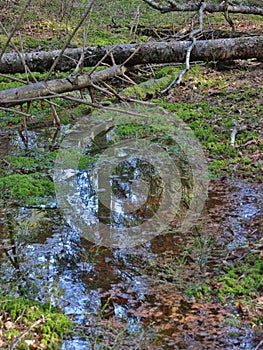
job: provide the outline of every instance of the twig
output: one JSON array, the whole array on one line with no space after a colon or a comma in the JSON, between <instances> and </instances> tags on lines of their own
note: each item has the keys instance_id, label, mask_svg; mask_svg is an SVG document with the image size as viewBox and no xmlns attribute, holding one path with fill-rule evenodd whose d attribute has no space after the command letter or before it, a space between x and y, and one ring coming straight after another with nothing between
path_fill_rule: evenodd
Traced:
<instances>
[{"instance_id":1,"label":"twig","mask_svg":"<svg viewBox=\"0 0 263 350\"><path fill-rule=\"evenodd\" d=\"M18 337L15 340L10 346L10 350L13 350L17 348L17 345L20 341L21 343L22 338L23 338L36 326L45 322L45 319L43 315L41 318L36 321L25 331Z\"/></svg>"},{"instance_id":2,"label":"twig","mask_svg":"<svg viewBox=\"0 0 263 350\"><path fill-rule=\"evenodd\" d=\"M2 57L12 38L14 34L21 22L24 16L26 10L29 5L30 5L31 1L32 0L28 0L23 9L15 25L8 38L7 41L4 46L1 52L0 57L0 63L2 58ZM0 25L3 30L3 26L1 21L0 20Z\"/></svg>"},{"instance_id":3,"label":"twig","mask_svg":"<svg viewBox=\"0 0 263 350\"><path fill-rule=\"evenodd\" d=\"M243 144L242 144L236 147L246 147L252 144L257 144L257 141L254 139L252 139L248 141Z\"/></svg>"},{"instance_id":4,"label":"twig","mask_svg":"<svg viewBox=\"0 0 263 350\"><path fill-rule=\"evenodd\" d=\"M79 74L79 71L81 74L84 64L84 60L85 56L84 55L85 49L87 38L86 32L86 28L84 28L83 36L83 40L82 51L78 62L75 69L70 75L71 76L75 76ZM90 22L89 20L88 27L89 27Z\"/></svg>"},{"instance_id":5,"label":"twig","mask_svg":"<svg viewBox=\"0 0 263 350\"><path fill-rule=\"evenodd\" d=\"M126 80L133 85L137 85L131 78L124 73L123 74L123 78L124 76Z\"/></svg>"},{"instance_id":6,"label":"twig","mask_svg":"<svg viewBox=\"0 0 263 350\"><path fill-rule=\"evenodd\" d=\"M97 67L101 65L102 63L107 57L118 45L117 44L115 45L114 46L110 48L110 50L106 52L106 54L102 57L100 61L96 63L96 65L94 66L89 74L90 77L91 75L94 71L95 71ZM107 66L109 66L108 64Z\"/></svg>"},{"instance_id":7,"label":"twig","mask_svg":"<svg viewBox=\"0 0 263 350\"><path fill-rule=\"evenodd\" d=\"M134 39L135 37L138 26L140 14L140 5L138 5L136 9L136 13L135 15L134 22L131 27L129 37L130 35L130 39Z\"/></svg>"},{"instance_id":8,"label":"twig","mask_svg":"<svg viewBox=\"0 0 263 350\"><path fill-rule=\"evenodd\" d=\"M116 108L93 103L80 99L65 95L63 95L59 97L83 104L88 105L95 108L110 110L111 111L124 113L128 115L136 116L144 118L148 118L148 116L147 115L129 111L127 108L127 110L123 110Z\"/></svg>"},{"instance_id":9,"label":"twig","mask_svg":"<svg viewBox=\"0 0 263 350\"><path fill-rule=\"evenodd\" d=\"M103 84L112 94L116 96L119 100L124 101L125 99L118 94L115 89L114 89L109 85L105 82L102 82L102 86Z\"/></svg>"},{"instance_id":10,"label":"twig","mask_svg":"<svg viewBox=\"0 0 263 350\"><path fill-rule=\"evenodd\" d=\"M263 340L261 340L259 344L258 344L254 350L260 350L260 348L263 344Z\"/></svg>"},{"instance_id":11,"label":"twig","mask_svg":"<svg viewBox=\"0 0 263 350\"><path fill-rule=\"evenodd\" d=\"M84 60L84 48L83 51L82 51L78 62L75 69L70 75L70 77L73 77L78 75L80 71L81 72L82 71Z\"/></svg>"},{"instance_id":12,"label":"twig","mask_svg":"<svg viewBox=\"0 0 263 350\"><path fill-rule=\"evenodd\" d=\"M93 4L95 0L92 0L90 4L85 11L83 16L76 27L74 29L72 33L68 38L68 39L61 50L59 55L57 56L50 69L46 76L44 81L48 81L49 78L58 62L62 56L64 52L68 46L70 42L75 35L78 30L85 20L90 12L92 8Z\"/></svg>"},{"instance_id":13,"label":"twig","mask_svg":"<svg viewBox=\"0 0 263 350\"><path fill-rule=\"evenodd\" d=\"M116 65L116 63L113 55L111 51L110 54L109 54L113 65Z\"/></svg>"},{"instance_id":14,"label":"twig","mask_svg":"<svg viewBox=\"0 0 263 350\"><path fill-rule=\"evenodd\" d=\"M23 129L25 133L25 138L26 146L28 146L28 142L29 138L27 124L27 118L25 115L23 118L23 122L21 126L21 133ZM28 103L27 109L27 113L29 109L29 104L31 103ZM24 106L21 106L21 110L23 107Z\"/></svg>"},{"instance_id":15,"label":"twig","mask_svg":"<svg viewBox=\"0 0 263 350\"><path fill-rule=\"evenodd\" d=\"M18 54L25 69L25 72L29 73L34 82L37 82L37 80L27 65L25 61L24 57L19 50L15 43L11 42L12 45L14 49L17 53ZM58 115L54 107L54 103L52 106L52 102L48 100L45 99L46 102L49 103L54 117L55 123L59 129L60 127L61 129L61 123ZM28 141L27 121L27 117L26 114L23 114L24 118L24 124L26 136L26 140ZM29 81L26 81L19 79L14 78L13 80L20 82L21 82L26 85L29 84ZM8 34L5 29L3 25L1 24L3 30L6 36L8 36ZM29 104L28 106L28 108L27 113L29 109Z\"/></svg>"},{"instance_id":16,"label":"twig","mask_svg":"<svg viewBox=\"0 0 263 350\"><path fill-rule=\"evenodd\" d=\"M231 147L235 147L235 138L238 131L238 128L235 126L231 133L230 144Z\"/></svg>"},{"instance_id":17,"label":"twig","mask_svg":"<svg viewBox=\"0 0 263 350\"><path fill-rule=\"evenodd\" d=\"M128 98L127 101L130 102L134 102L138 104L150 106L156 106L159 104L147 101L143 101L131 98Z\"/></svg>"},{"instance_id":18,"label":"twig","mask_svg":"<svg viewBox=\"0 0 263 350\"><path fill-rule=\"evenodd\" d=\"M15 113L23 116L24 117L31 117L33 116L29 114L21 111L5 107L0 107L0 111L1 110L8 112Z\"/></svg>"},{"instance_id":19,"label":"twig","mask_svg":"<svg viewBox=\"0 0 263 350\"><path fill-rule=\"evenodd\" d=\"M11 165L11 163L10 163L4 159L2 159L1 162L2 163L8 166L9 168ZM0 249L1 251L2 247L0 244ZM12 246L9 247L9 248L10 249ZM8 247L7 248L8 250Z\"/></svg>"},{"instance_id":20,"label":"twig","mask_svg":"<svg viewBox=\"0 0 263 350\"><path fill-rule=\"evenodd\" d=\"M0 77L5 78L5 79L17 82L24 84L28 83L27 82L21 79L13 77L14 76L9 76L5 74L1 74L0 72Z\"/></svg>"},{"instance_id":21,"label":"twig","mask_svg":"<svg viewBox=\"0 0 263 350\"><path fill-rule=\"evenodd\" d=\"M233 121L234 125L234 127L231 133L230 142L230 146L233 147L237 148L241 146L236 146L235 143L235 139L238 132L243 130L246 129L246 126L240 126L237 122Z\"/></svg>"},{"instance_id":22,"label":"twig","mask_svg":"<svg viewBox=\"0 0 263 350\"><path fill-rule=\"evenodd\" d=\"M61 97L61 93L54 93L50 92L50 95L43 96L29 97L25 99L16 99L16 105L22 104L28 102L28 101L45 100L51 98L57 98ZM0 106L1 109L7 108L5 107ZM12 100L11 102L13 102Z\"/></svg>"},{"instance_id":23,"label":"twig","mask_svg":"<svg viewBox=\"0 0 263 350\"><path fill-rule=\"evenodd\" d=\"M191 52L194 47L196 43L196 38L194 36L203 31L203 13L206 7L206 3L202 3L199 9L199 28L194 30L189 34L189 38L191 41L191 43L187 49L185 63L185 70L181 71L177 78L172 81L167 88L164 89L161 93L161 94L165 94L176 84L180 85L183 76L185 75L190 68L190 58Z\"/></svg>"},{"instance_id":24,"label":"twig","mask_svg":"<svg viewBox=\"0 0 263 350\"><path fill-rule=\"evenodd\" d=\"M134 48L134 52L122 63L122 66L125 66L131 59L143 46L143 45L144 44L140 45L135 49ZM147 42L146 40L145 44Z\"/></svg>"},{"instance_id":25,"label":"twig","mask_svg":"<svg viewBox=\"0 0 263 350\"><path fill-rule=\"evenodd\" d=\"M34 77L33 75L30 71L26 64L24 57L23 53L22 55L18 48L12 40L11 43L11 44L14 49L18 55L21 60L22 63L24 67L26 74L27 72L31 73L31 77L35 78ZM4 33L5 34L8 39L10 36L7 32L5 28L0 21L1 28ZM24 85L25 84L28 84L28 81L23 81ZM22 81L18 80L16 81L21 82L22 82ZM15 79L14 77L13 81Z\"/></svg>"},{"instance_id":26,"label":"twig","mask_svg":"<svg viewBox=\"0 0 263 350\"><path fill-rule=\"evenodd\" d=\"M59 117L56 110L54 105L52 104L50 104L50 105L54 119L54 122L56 126L60 129L62 125Z\"/></svg>"},{"instance_id":27,"label":"twig","mask_svg":"<svg viewBox=\"0 0 263 350\"><path fill-rule=\"evenodd\" d=\"M229 24L231 26L232 32L233 33L235 33L235 25L230 16L229 15L229 9L228 11L229 6L229 2L228 0L224 0L224 5L225 9L224 12L224 16L226 20Z\"/></svg>"},{"instance_id":28,"label":"twig","mask_svg":"<svg viewBox=\"0 0 263 350\"><path fill-rule=\"evenodd\" d=\"M101 92L104 94L108 95L113 96L113 93L109 91L108 91L105 89L93 83L91 83L90 87L92 87L92 88Z\"/></svg>"}]
</instances>

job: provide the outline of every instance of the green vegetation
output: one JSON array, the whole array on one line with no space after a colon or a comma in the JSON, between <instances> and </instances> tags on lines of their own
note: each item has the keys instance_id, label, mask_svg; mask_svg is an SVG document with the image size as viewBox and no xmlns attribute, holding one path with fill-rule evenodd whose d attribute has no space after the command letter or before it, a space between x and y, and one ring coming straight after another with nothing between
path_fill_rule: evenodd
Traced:
<instances>
[{"instance_id":1,"label":"green vegetation","mask_svg":"<svg viewBox=\"0 0 263 350\"><path fill-rule=\"evenodd\" d=\"M229 87L233 78L230 72L211 74L203 67L194 67L186 74L185 83L188 87L187 91L182 95L179 87L175 89L173 98L168 100L165 97L152 99L152 101L157 103L162 107L175 114L189 125L202 144L204 150L209 158L209 167L212 178L225 177L235 178L240 177L249 180L261 182L263 178L262 173L262 161L259 157L255 157L255 153L262 149L262 140L256 130L260 125L260 120L263 110L263 106L257 103L257 96L263 91L262 87L249 85L244 92L242 86L235 89ZM230 145L231 133L236 124L244 128L237 133L235 141L237 148ZM170 70L166 67L158 71L158 79L164 74L169 74ZM209 95L216 91L219 93L219 101ZM243 146L248 142L252 142L247 146ZM242 70L237 74L242 76ZM185 102L184 99L190 100Z\"/></svg>"},{"instance_id":2,"label":"green vegetation","mask_svg":"<svg viewBox=\"0 0 263 350\"><path fill-rule=\"evenodd\" d=\"M62 341L72 330L72 322L62 313L56 308L52 307L49 303L44 304L34 301L27 300L23 298L15 298L7 296L0 298L0 307L1 315L0 319L1 341L1 348L7 348L8 344L15 344L15 349L23 350L30 349L56 349L61 345Z\"/></svg>"},{"instance_id":3,"label":"green vegetation","mask_svg":"<svg viewBox=\"0 0 263 350\"><path fill-rule=\"evenodd\" d=\"M11 155L7 155L1 169L0 186L0 191L1 193L0 198L26 205L37 205L46 204L47 200L54 197L54 185L51 178L51 173L50 171L53 167L54 161L56 157L56 151L50 152L48 151L44 152L41 150L32 150L25 152L27 155L22 156L23 152L22 151L20 156Z\"/></svg>"},{"instance_id":4,"label":"green vegetation","mask_svg":"<svg viewBox=\"0 0 263 350\"><path fill-rule=\"evenodd\" d=\"M234 264L225 267L226 272L218 278L218 282L220 286L218 290L218 295L221 300L223 300L228 297L240 297L253 298L263 292L263 261L258 254L248 254L243 261L238 261Z\"/></svg>"},{"instance_id":5,"label":"green vegetation","mask_svg":"<svg viewBox=\"0 0 263 350\"><path fill-rule=\"evenodd\" d=\"M26 156L17 156L9 155L5 157L5 159L8 163L9 164L8 168L8 172L14 172L19 171L24 173L27 172L33 172L42 170L46 169L48 170L53 166L53 162L56 156L56 152L52 152L45 154L41 153L35 154L30 157Z\"/></svg>"},{"instance_id":6,"label":"green vegetation","mask_svg":"<svg viewBox=\"0 0 263 350\"><path fill-rule=\"evenodd\" d=\"M190 283L186 292L187 296L199 300L212 300L215 298L219 300L223 305L229 303L236 307L238 310L241 309L241 315L246 311L242 311L242 308L246 309L248 308L253 315L255 315L251 321L255 326L260 327L263 323L262 315L257 311L257 307L260 306L260 301L257 301L263 290L263 281L262 277L263 273L263 262L259 254L248 253L245 258L222 268L226 271L210 281L206 279L197 283ZM237 326L242 320L235 315L234 325L231 320L227 319L226 324Z\"/></svg>"},{"instance_id":7,"label":"green vegetation","mask_svg":"<svg viewBox=\"0 0 263 350\"><path fill-rule=\"evenodd\" d=\"M87 169L93 164L97 161L97 157L88 156L86 155L82 155L79 160L78 166L78 170L82 171Z\"/></svg>"},{"instance_id":8,"label":"green vegetation","mask_svg":"<svg viewBox=\"0 0 263 350\"><path fill-rule=\"evenodd\" d=\"M0 178L0 187L1 197L5 199L5 200L22 202L22 203L30 205L39 205L47 202L45 199L49 197L54 195L54 186L52 181L45 176L35 173L37 174L14 174Z\"/></svg>"},{"instance_id":9,"label":"green vegetation","mask_svg":"<svg viewBox=\"0 0 263 350\"><path fill-rule=\"evenodd\" d=\"M145 82L138 84L134 86L125 88L121 93L122 98L123 97L130 98L135 98L145 100L156 96L172 82L174 78L173 76L167 76L159 79L150 79Z\"/></svg>"}]
</instances>

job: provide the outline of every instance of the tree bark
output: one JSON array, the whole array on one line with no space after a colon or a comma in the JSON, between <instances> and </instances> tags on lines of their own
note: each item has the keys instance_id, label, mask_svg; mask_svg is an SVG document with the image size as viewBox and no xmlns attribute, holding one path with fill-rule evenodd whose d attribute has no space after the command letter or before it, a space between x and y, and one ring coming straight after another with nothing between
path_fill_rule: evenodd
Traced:
<instances>
[{"instance_id":1,"label":"tree bark","mask_svg":"<svg viewBox=\"0 0 263 350\"><path fill-rule=\"evenodd\" d=\"M184 62L186 50L190 45L190 41L174 41L172 42L149 42L142 44L130 44L110 45L85 48L84 57L85 55L84 64L87 67L96 65L109 51L113 54L116 64L121 64L127 60L133 54L132 58L127 62L126 66L132 66L142 64ZM209 40L203 40L197 41L195 46L191 53L191 61L203 60L203 61L257 58L263 59L263 36L253 36L249 37ZM33 72L44 72L49 70L60 51L56 50L51 52L41 51L22 54L25 62L29 69ZM0 73L5 74L24 73L25 69L23 62L18 54L14 53L4 54L0 66ZM81 47L76 49L67 49L59 61L55 68L56 70L65 71L75 68L80 58L82 51ZM103 63L113 64L111 58L107 56Z\"/></svg>"},{"instance_id":2,"label":"tree bark","mask_svg":"<svg viewBox=\"0 0 263 350\"><path fill-rule=\"evenodd\" d=\"M263 8L254 6L234 5L228 5L226 9L224 2L222 0L221 4L206 4L205 12L214 13L220 12L224 13L226 10L230 13L251 14L263 16ZM190 12L198 11L201 5L202 1L198 2L194 4L179 4L174 0L166 1L170 4L165 5L161 5L161 4L155 1L151 0L142 0L153 8L163 13L172 12Z\"/></svg>"},{"instance_id":3,"label":"tree bark","mask_svg":"<svg viewBox=\"0 0 263 350\"><path fill-rule=\"evenodd\" d=\"M90 77L89 75L83 75L79 76L53 80L34 83L16 88L9 89L0 91L0 107L8 107L22 104L28 101L45 98L50 98L59 97L59 94L66 92L70 92L83 89L89 87L98 82L108 80L126 72L126 68L121 66L113 66L109 68L94 74Z\"/></svg>"},{"instance_id":4,"label":"tree bark","mask_svg":"<svg viewBox=\"0 0 263 350\"><path fill-rule=\"evenodd\" d=\"M51 97L58 94L88 87L97 82L112 79L114 76L124 74L126 67L142 64L153 63L161 63L184 62L187 48L191 42L187 41L181 42L158 42L146 43L140 46L137 44L117 45L114 49L112 46L87 48L85 51L85 65L89 65L94 66L107 52L111 47L117 65L94 74L90 75L82 75L75 78L71 77L62 79L58 79L47 82L41 82L7 90L0 91L0 107L7 107L21 104L29 100L47 97ZM197 41L191 53L191 61L216 61L254 58L263 59L263 36L257 36L253 37L245 37L233 39L222 39L202 41ZM72 61L64 56L62 61L59 65L60 69L65 68L69 69L68 62ZM76 60L81 51L77 49L68 51L66 55L74 56ZM50 53L44 53L40 61L37 55L38 65L44 64L45 54L50 56ZM25 55L25 59L29 60L30 56ZM110 62L110 57L104 61ZM125 68L121 65L125 62Z\"/></svg>"}]
</instances>

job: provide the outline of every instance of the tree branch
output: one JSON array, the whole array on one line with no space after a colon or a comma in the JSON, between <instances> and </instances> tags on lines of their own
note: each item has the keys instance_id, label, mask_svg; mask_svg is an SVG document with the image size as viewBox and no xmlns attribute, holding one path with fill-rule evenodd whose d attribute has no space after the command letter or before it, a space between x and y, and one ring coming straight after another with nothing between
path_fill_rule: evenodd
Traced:
<instances>
[{"instance_id":1,"label":"tree branch","mask_svg":"<svg viewBox=\"0 0 263 350\"><path fill-rule=\"evenodd\" d=\"M185 68L178 76L176 79L171 82L167 88L162 91L162 95L168 92L175 84L180 84L182 79L183 75L187 73L190 68L190 57L192 50L196 44L196 39L195 35L203 31L203 13L206 7L206 3L202 3L202 4L199 10L199 28L194 30L189 34L189 38L191 41L191 43L187 49L186 55Z\"/></svg>"},{"instance_id":2,"label":"tree branch","mask_svg":"<svg viewBox=\"0 0 263 350\"><path fill-rule=\"evenodd\" d=\"M19 26L24 16L25 12L27 8L30 4L32 0L28 0L20 14L20 15L13 29L9 35L7 41L4 46L1 52L0 57L0 63L2 58L2 57L12 38L15 32ZM1 28L3 29L3 25L0 21Z\"/></svg>"},{"instance_id":3,"label":"tree branch","mask_svg":"<svg viewBox=\"0 0 263 350\"><path fill-rule=\"evenodd\" d=\"M8 90L0 91L0 107L7 107L22 104L28 101L36 100L45 97L59 97L59 94L66 92L69 92L89 87L93 85L97 82L107 80L112 78L118 75L122 75L126 71L125 67L118 66L114 66L99 72L95 73L91 78L89 75L85 75L79 76L71 80L67 78L53 80L46 82L39 82L28 85L10 89Z\"/></svg>"},{"instance_id":4,"label":"tree branch","mask_svg":"<svg viewBox=\"0 0 263 350\"><path fill-rule=\"evenodd\" d=\"M94 2L94 0L92 0L90 4L85 11L80 21L74 29L72 33L68 38L65 44L59 54L54 61L50 69L45 78L45 81L47 81L54 70L61 57L68 46L70 42L77 32L87 17L91 10Z\"/></svg>"}]
</instances>

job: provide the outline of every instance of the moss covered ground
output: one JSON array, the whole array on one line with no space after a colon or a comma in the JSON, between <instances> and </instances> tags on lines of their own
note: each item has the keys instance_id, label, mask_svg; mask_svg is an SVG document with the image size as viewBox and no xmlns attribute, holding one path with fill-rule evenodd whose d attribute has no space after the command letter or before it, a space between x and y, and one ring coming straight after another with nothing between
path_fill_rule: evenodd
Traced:
<instances>
[{"instance_id":1,"label":"moss covered ground","mask_svg":"<svg viewBox=\"0 0 263 350\"><path fill-rule=\"evenodd\" d=\"M7 348L11 345L14 349L25 350L34 348L35 349L57 349L61 344L63 338L71 332L72 327L72 323L62 312L48 304L43 304L35 301L31 301L23 298L0 297L0 310L1 314L0 323L1 336L0 341L0 346L2 349Z\"/></svg>"}]
</instances>

